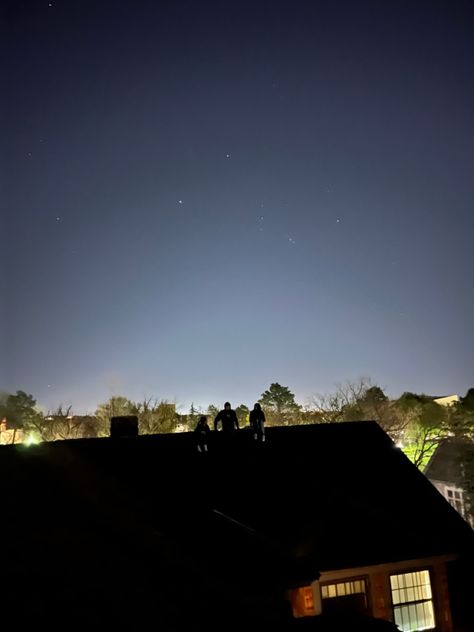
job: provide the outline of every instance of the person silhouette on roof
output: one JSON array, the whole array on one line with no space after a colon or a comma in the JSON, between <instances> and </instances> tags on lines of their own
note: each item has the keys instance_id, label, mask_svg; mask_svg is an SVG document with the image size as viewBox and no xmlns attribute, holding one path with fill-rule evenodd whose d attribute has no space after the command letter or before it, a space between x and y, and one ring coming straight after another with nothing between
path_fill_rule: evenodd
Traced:
<instances>
[{"instance_id":1,"label":"person silhouette on roof","mask_svg":"<svg viewBox=\"0 0 474 632\"><path fill-rule=\"evenodd\" d=\"M217 415L214 420L214 430L217 431L220 422L222 426L222 431L225 433L231 433L235 430L239 430L238 419L235 411L231 408L231 404L227 401L224 405L224 409L220 411Z\"/></svg>"},{"instance_id":2,"label":"person silhouette on roof","mask_svg":"<svg viewBox=\"0 0 474 632\"><path fill-rule=\"evenodd\" d=\"M208 452L208 447L207 442L210 431L210 428L207 422L207 416L201 416L198 422L194 431L196 435L197 439L197 450L200 452Z\"/></svg>"},{"instance_id":3,"label":"person silhouette on roof","mask_svg":"<svg viewBox=\"0 0 474 632\"><path fill-rule=\"evenodd\" d=\"M265 415L259 403L255 403L253 410L250 413L249 422L254 434L254 440L264 442L265 440L265 430L264 426L265 420Z\"/></svg>"}]
</instances>

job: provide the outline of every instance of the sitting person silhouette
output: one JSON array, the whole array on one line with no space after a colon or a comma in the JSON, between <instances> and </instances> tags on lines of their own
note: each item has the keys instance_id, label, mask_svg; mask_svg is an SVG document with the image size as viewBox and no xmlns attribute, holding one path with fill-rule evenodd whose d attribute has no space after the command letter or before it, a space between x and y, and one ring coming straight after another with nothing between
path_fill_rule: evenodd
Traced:
<instances>
[{"instance_id":1,"label":"sitting person silhouette","mask_svg":"<svg viewBox=\"0 0 474 632\"><path fill-rule=\"evenodd\" d=\"M211 432L210 428L207 422L207 416L201 416L198 422L194 431L197 437L197 448L198 452L208 452L208 447L207 442L209 433Z\"/></svg>"}]
</instances>

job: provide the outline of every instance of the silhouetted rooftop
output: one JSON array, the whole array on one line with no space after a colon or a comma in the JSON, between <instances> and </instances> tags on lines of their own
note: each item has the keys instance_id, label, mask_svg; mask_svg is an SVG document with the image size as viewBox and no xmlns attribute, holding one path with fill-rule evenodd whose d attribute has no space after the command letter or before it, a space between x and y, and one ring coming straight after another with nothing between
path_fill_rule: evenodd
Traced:
<instances>
[{"instance_id":1,"label":"silhouetted rooftop","mask_svg":"<svg viewBox=\"0 0 474 632\"><path fill-rule=\"evenodd\" d=\"M471 530L425 478L373 421L305 426L267 428L267 443L257 445L247 429L229 438L220 433L211 433L208 453L198 454L193 433L147 436L130 439L90 439L0 448L4 536L9 544L9 561L1 566L0 577L12 600L19 585L32 588L32 601L43 596L47 585L64 606L82 603L80 611L86 621L89 615L110 623L118 595L121 604L131 603L130 617L141 603L141 616L158 609L167 630L191 620L216 621L237 608L236 618L250 616L262 621L278 615L275 590L316 579L320 571L455 553L470 545Z\"/></svg>"}]
</instances>

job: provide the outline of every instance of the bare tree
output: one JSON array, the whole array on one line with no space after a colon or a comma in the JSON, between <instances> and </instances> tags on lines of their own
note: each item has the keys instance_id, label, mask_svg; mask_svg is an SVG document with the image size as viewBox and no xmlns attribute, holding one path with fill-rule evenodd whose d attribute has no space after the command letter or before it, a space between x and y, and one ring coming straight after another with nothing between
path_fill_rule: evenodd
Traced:
<instances>
[{"instance_id":1,"label":"bare tree","mask_svg":"<svg viewBox=\"0 0 474 632\"><path fill-rule=\"evenodd\" d=\"M364 397L366 393L373 385L371 379L367 377L361 377L355 380L346 380L345 382L336 384L336 389L333 393L317 394L310 399L310 407L314 410L319 413L321 422L326 423L341 421L346 420L348 410L356 406Z\"/></svg>"},{"instance_id":2,"label":"bare tree","mask_svg":"<svg viewBox=\"0 0 474 632\"><path fill-rule=\"evenodd\" d=\"M175 404L169 402L165 400L160 400L149 398L145 398L140 402L133 402L131 407L130 412L138 417L140 434L153 434L173 432L176 428L178 421L178 417Z\"/></svg>"},{"instance_id":3,"label":"bare tree","mask_svg":"<svg viewBox=\"0 0 474 632\"><path fill-rule=\"evenodd\" d=\"M391 437L397 443L405 431L411 419L410 415L405 411L398 408L397 403L390 400L381 388L375 384L369 377L361 377L355 380L348 380L337 385L336 390L332 393L314 396L310 402L312 409L319 414L321 422L330 423L329 422L375 420Z\"/></svg>"}]
</instances>

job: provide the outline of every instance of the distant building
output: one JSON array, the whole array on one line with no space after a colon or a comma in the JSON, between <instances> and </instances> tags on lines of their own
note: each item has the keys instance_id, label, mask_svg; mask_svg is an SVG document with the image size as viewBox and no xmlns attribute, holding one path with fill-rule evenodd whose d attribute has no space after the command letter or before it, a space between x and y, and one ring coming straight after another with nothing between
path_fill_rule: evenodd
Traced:
<instances>
[{"instance_id":1,"label":"distant building","mask_svg":"<svg viewBox=\"0 0 474 632\"><path fill-rule=\"evenodd\" d=\"M474 529L474 510L466 492L467 485L473 474L466 471L470 468L474 471L474 445L473 441L449 438L441 442L430 459L425 469L425 475L445 498Z\"/></svg>"},{"instance_id":2,"label":"distant building","mask_svg":"<svg viewBox=\"0 0 474 632\"><path fill-rule=\"evenodd\" d=\"M24 433L22 429L18 428L8 428L8 422L6 417L2 417L0 421L0 445L6 445L22 443L24 440Z\"/></svg>"},{"instance_id":3,"label":"distant building","mask_svg":"<svg viewBox=\"0 0 474 632\"><path fill-rule=\"evenodd\" d=\"M24 433L22 429L13 428L15 429L5 429L0 430L0 445L18 444L23 442L25 437L24 438Z\"/></svg>"},{"instance_id":4,"label":"distant building","mask_svg":"<svg viewBox=\"0 0 474 632\"><path fill-rule=\"evenodd\" d=\"M91 415L50 415L45 417L44 434L45 438L52 441L67 439L92 438L97 437L98 431L98 421L96 417Z\"/></svg>"},{"instance_id":5,"label":"distant building","mask_svg":"<svg viewBox=\"0 0 474 632\"><path fill-rule=\"evenodd\" d=\"M460 401L460 397L456 393L451 395L436 398L435 397L433 401L438 404L442 406L451 406L459 402Z\"/></svg>"}]
</instances>

